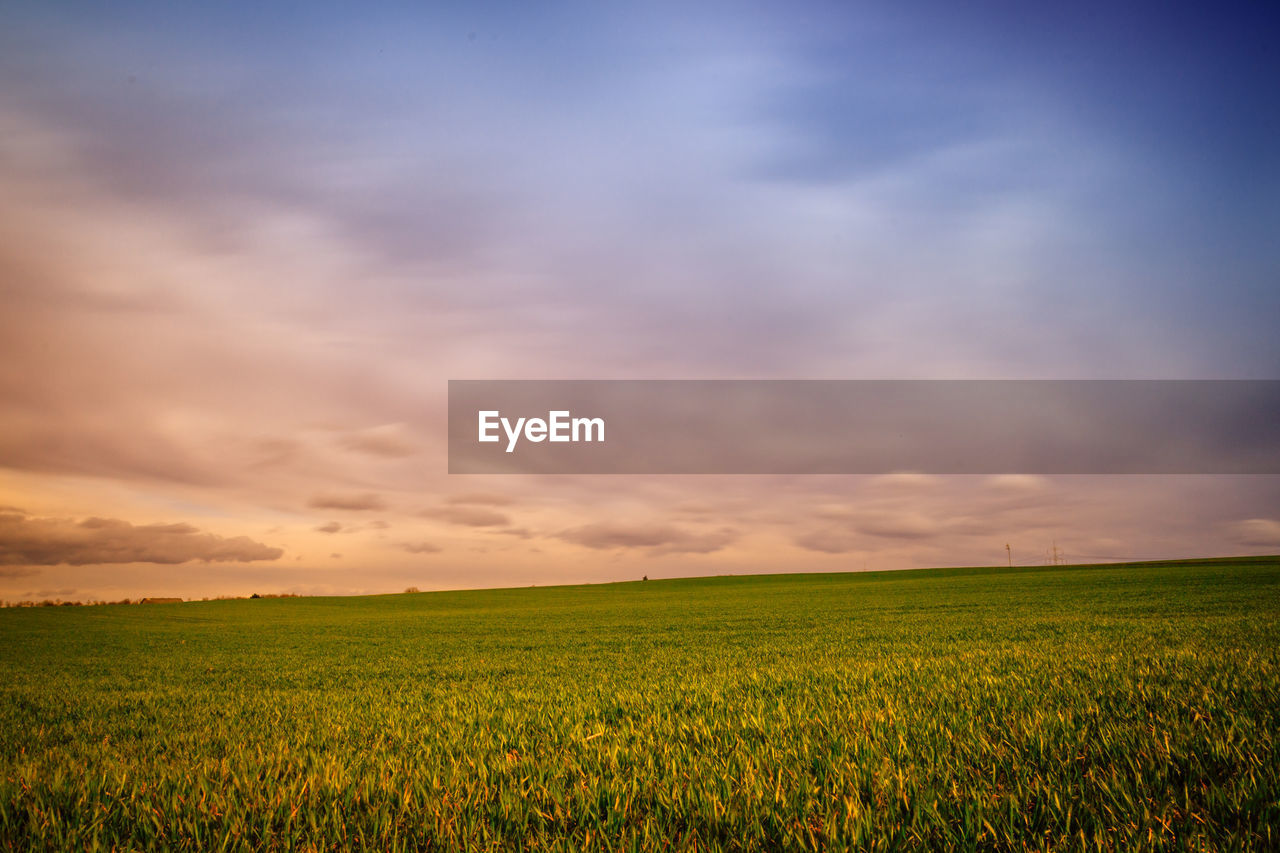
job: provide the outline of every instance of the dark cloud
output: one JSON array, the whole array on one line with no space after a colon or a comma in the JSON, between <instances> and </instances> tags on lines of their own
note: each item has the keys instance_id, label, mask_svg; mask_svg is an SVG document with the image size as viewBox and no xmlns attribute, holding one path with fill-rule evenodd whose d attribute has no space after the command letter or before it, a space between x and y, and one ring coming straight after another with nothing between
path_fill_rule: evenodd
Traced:
<instances>
[{"instance_id":1,"label":"dark cloud","mask_svg":"<svg viewBox=\"0 0 1280 853\"><path fill-rule=\"evenodd\" d=\"M418 542L414 543L402 543L400 547L405 551L412 554L419 554L438 553L443 550L441 547L429 542Z\"/></svg>"},{"instance_id":2,"label":"dark cloud","mask_svg":"<svg viewBox=\"0 0 1280 853\"><path fill-rule=\"evenodd\" d=\"M664 554L687 553L709 553L722 549L737 538L735 531L725 528L706 533L694 533L666 524L630 524L594 523L565 531L557 536L562 540L598 550L621 549L642 549L655 556Z\"/></svg>"},{"instance_id":3,"label":"dark cloud","mask_svg":"<svg viewBox=\"0 0 1280 853\"><path fill-rule=\"evenodd\" d=\"M192 561L246 562L278 559L284 552L242 536L230 538L203 532L187 523L135 525L119 519L89 518L78 522L72 519L35 518L0 514L0 565L81 565L142 562L176 564Z\"/></svg>"},{"instance_id":4,"label":"dark cloud","mask_svg":"<svg viewBox=\"0 0 1280 853\"><path fill-rule=\"evenodd\" d=\"M420 513L423 517L436 519L463 526L478 527L505 526L510 524L509 517L501 513L480 507L455 506L425 510Z\"/></svg>"},{"instance_id":5,"label":"dark cloud","mask_svg":"<svg viewBox=\"0 0 1280 853\"><path fill-rule=\"evenodd\" d=\"M315 531L331 534L341 531L343 528L341 524L335 521L331 521L316 527Z\"/></svg>"},{"instance_id":6,"label":"dark cloud","mask_svg":"<svg viewBox=\"0 0 1280 853\"><path fill-rule=\"evenodd\" d=\"M382 510L386 508L386 502L379 496L372 493L364 493L362 494L323 494L313 497L309 503L312 508L357 511Z\"/></svg>"}]
</instances>

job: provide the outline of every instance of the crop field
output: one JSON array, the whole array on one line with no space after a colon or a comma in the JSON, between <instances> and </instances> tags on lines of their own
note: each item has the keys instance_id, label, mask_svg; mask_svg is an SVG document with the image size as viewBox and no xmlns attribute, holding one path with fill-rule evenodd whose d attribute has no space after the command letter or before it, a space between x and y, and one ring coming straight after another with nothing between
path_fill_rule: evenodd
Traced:
<instances>
[{"instance_id":1,"label":"crop field","mask_svg":"<svg viewBox=\"0 0 1280 853\"><path fill-rule=\"evenodd\" d=\"M1256 558L1162 564L707 578L591 586L329 598L0 610L0 849L383 850L529 849L534 850L1007 850L1280 849L1280 559Z\"/></svg>"}]
</instances>

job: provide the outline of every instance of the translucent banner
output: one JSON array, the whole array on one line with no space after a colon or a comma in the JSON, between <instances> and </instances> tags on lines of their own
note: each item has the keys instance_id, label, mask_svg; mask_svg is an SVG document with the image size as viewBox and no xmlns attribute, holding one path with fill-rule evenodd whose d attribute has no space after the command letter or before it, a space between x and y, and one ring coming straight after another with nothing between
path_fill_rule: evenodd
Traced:
<instances>
[{"instance_id":1,"label":"translucent banner","mask_svg":"<svg viewBox=\"0 0 1280 853\"><path fill-rule=\"evenodd\" d=\"M453 380L449 382L449 472L461 474L875 474L902 471L943 474L1280 474L1280 380Z\"/></svg>"}]
</instances>

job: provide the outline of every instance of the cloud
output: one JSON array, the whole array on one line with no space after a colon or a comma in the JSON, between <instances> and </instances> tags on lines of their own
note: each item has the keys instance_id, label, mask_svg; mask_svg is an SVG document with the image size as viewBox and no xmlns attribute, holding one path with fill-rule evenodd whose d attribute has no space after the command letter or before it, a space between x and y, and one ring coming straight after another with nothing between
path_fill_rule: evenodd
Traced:
<instances>
[{"instance_id":1,"label":"cloud","mask_svg":"<svg viewBox=\"0 0 1280 853\"><path fill-rule=\"evenodd\" d=\"M966 527L971 523L971 519L954 519L945 524L915 511L890 509L857 511L846 505L828 505L817 508L814 514L817 518L835 520L836 524L799 535L793 539L794 543L805 549L827 553L844 553L866 545L859 535L867 535L889 539L920 540L934 537L953 527ZM915 488L922 484L916 482L894 484Z\"/></svg>"},{"instance_id":2,"label":"cloud","mask_svg":"<svg viewBox=\"0 0 1280 853\"><path fill-rule=\"evenodd\" d=\"M60 589L47 589L25 593L26 596L43 599L62 598L73 595L78 591L74 588L62 588Z\"/></svg>"},{"instance_id":3,"label":"cloud","mask_svg":"<svg viewBox=\"0 0 1280 853\"><path fill-rule=\"evenodd\" d=\"M705 28L685 14L636 27L584 22L562 40L557 19L470 44L450 26L342 27L337 60L316 63L309 37L217 43L147 26L126 40L104 27L12 27L4 37L14 90L4 104L0 341L0 459L6 467L94 477L34 477L3 500L83 514L107 488L155 507L190 499L265 528L280 507L328 490L376 491L395 504L503 509L510 499L448 493L510 487L451 478L438 467L396 462L416 439L421 457L443 443L444 384L449 375L578 376L587 351L594 375L617 377L1066 377L1268 375L1280 342L1266 327L1280 289L1253 287L1269 255L1241 252L1231 300L1194 286L1222 236L1212 232L1152 254L1112 223L1173 224L1168 189L1195 184L1222 193L1224 183L1159 170L1148 145L1112 144L1113 122L1090 128L1073 90L1063 113L1020 75L1003 74L984 49L973 64L948 49L946 73L928 73L932 44L889 39L854 15L815 15L806 27L735 14L711 41L685 36ZM1065 478L1040 494L946 481L932 492L885 489L951 532L956 511L991 520L1014 535L1031 525L1106 532L1133 549L1144 535L1171 554L1230 539L1225 522L1274 515L1275 493L1252 484L1221 487L1211 516L1193 486L1082 484ZM678 483L650 498L641 479L560 480L540 481L537 500L565 515L533 526L553 531L614 519L664 518L690 531L770 523L827 550L852 544L859 505L839 519L807 518L782 478L742 488L749 510L724 505L737 486ZM347 504L306 517L303 529L340 516L356 563L361 515ZM120 70L152 56L180 57L131 85L119 86ZM496 561L462 567L466 583L508 582ZM1242 246L1267 229L1222 216L1218 225ZM1154 300L1135 281L1165 282L1186 300ZM862 500L860 483L838 481L827 500ZM971 81L930 120L930 85L945 102L956 80ZM916 546L910 538L866 536L868 548ZM241 98L244 78L274 81L269 89ZM670 507L708 506L704 525ZM758 180L766 165L802 181ZM741 549L759 567L794 568ZM507 534L473 520L458 531ZM609 75L590 74L599 56L610 59ZM68 483L103 484L76 496ZM847 36L856 49L828 50Z\"/></svg>"},{"instance_id":4,"label":"cloud","mask_svg":"<svg viewBox=\"0 0 1280 853\"><path fill-rule=\"evenodd\" d=\"M343 528L341 524L335 521L331 521L316 527L315 531L331 534L341 531Z\"/></svg>"},{"instance_id":5,"label":"cloud","mask_svg":"<svg viewBox=\"0 0 1280 853\"><path fill-rule=\"evenodd\" d=\"M36 574L40 571L34 568L23 566L0 566L0 578L8 579L28 576Z\"/></svg>"},{"instance_id":6,"label":"cloud","mask_svg":"<svg viewBox=\"0 0 1280 853\"><path fill-rule=\"evenodd\" d=\"M413 455L418 449L403 424L388 424L351 433L340 439L340 445L349 450L389 458L400 458Z\"/></svg>"},{"instance_id":7,"label":"cloud","mask_svg":"<svg viewBox=\"0 0 1280 853\"><path fill-rule=\"evenodd\" d=\"M440 546L424 541L425 542L407 543L403 543L399 546L405 551L412 554L419 554L438 553L443 550Z\"/></svg>"},{"instance_id":8,"label":"cloud","mask_svg":"<svg viewBox=\"0 0 1280 853\"><path fill-rule=\"evenodd\" d=\"M827 529L809 533L796 537L793 541L800 547L809 550L833 554L844 553L857 549L859 542L857 536L849 531L836 529Z\"/></svg>"},{"instance_id":9,"label":"cloud","mask_svg":"<svg viewBox=\"0 0 1280 853\"><path fill-rule=\"evenodd\" d=\"M732 528L722 528L715 531L696 534L683 534L677 539L649 550L650 557L671 554L710 553L721 550L731 544L738 538L738 534Z\"/></svg>"},{"instance_id":10,"label":"cloud","mask_svg":"<svg viewBox=\"0 0 1280 853\"><path fill-rule=\"evenodd\" d=\"M710 533L692 533L670 525L662 524L635 524L593 523L559 533L557 538L597 550L624 549L644 549L652 556L680 553L709 553L722 549L737 538L736 532L726 527Z\"/></svg>"},{"instance_id":11,"label":"cloud","mask_svg":"<svg viewBox=\"0 0 1280 853\"><path fill-rule=\"evenodd\" d=\"M258 458L248 466L253 469L265 469L286 464L296 460L300 454L302 447L300 442L291 438L275 437L245 442L256 454Z\"/></svg>"},{"instance_id":12,"label":"cloud","mask_svg":"<svg viewBox=\"0 0 1280 853\"><path fill-rule=\"evenodd\" d=\"M454 505L477 505L506 506L515 503L514 499L508 496L494 493L466 493L452 496L447 499L447 503Z\"/></svg>"},{"instance_id":13,"label":"cloud","mask_svg":"<svg viewBox=\"0 0 1280 853\"><path fill-rule=\"evenodd\" d=\"M364 493L362 494L323 494L313 497L309 504L311 508L357 511L380 510L386 508L386 502L379 496L372 493Z\"/></svg>"},{"instance_id":14,"label":"cloud","mask_svg":"<svg viewBox=\"0 0 1280 853\"><path fill-rule=\"evenodd\" d=\"M90 518L77 522L72 519L44 518L26 518L16 515L0 515L0 565L82 565L142 562L165 564L177 564L191 561L246 562L278 559L284 552L242 536L229 538L201 531L186 523L135 525L119 519Z\"/></svg>"},{"instance_id":15,"label":"cloud","mask_svg":"<svg viewBox=\"0 0 1280 853\"><path fill-rule=\"evenodd\" d=\"M993 490L1011 492L1026 492L1041 491L1049 487L1049 482L1046 478L1038 475L1022 474L1003 474L986 477L983 484Z\"/></svg>"},{"instance_id":16,"label":"cloud","mask_svg":"<svg viewBox=\"0 0 1280 853\"><path fill-rule=\"evenodd\" d=\"M926 489L936 487L940 482L940 478L934 475L912 472L897 472L874 477L872 483L877 486L898 489Z\"/></svg>"},{"instance_id":17,"label":"cloud","mask_svg":"<svg viewBox=\"0 0 1280 853\"><path fill-rule=\"evenodd\" d=\"M860 532L885 538L922 539L937 535L940 531L940 525L932 519L915 512L894 512L887 511L865 514L852 520L854 528Z\"/></svg>"},{"instance_id":18,"label":"cloud","mask_svg":"<svg viewBox=\"0 0 1280 853\"><path fill-rule=\"evenodd\" d=\"M1232 525L1232 532L1239 543L1247 545L1266 547L1280 547L1280 520L1256 518L1237 522Z\"/></svg>"},{"instance_id":19,"label":"cloud","mask_svg":"<svg viewBox=\"0 0 1280 853\"><path fill-rule=\"evenodd\" d=\"M453 524L474 527L506 526L511 523L509 517L501 513L479 507L455 506L453 507L441 507L422 511L420 515L424 517L441 520Z\"/></svg>"},{"instance_id":20,"label":"cloud","mask_svg":"<svg viewBox=\"0 0 1280 853\"><path fill-rule=\"evenodd\" d=\"M595 549L650 547L666 544L678 538L681 534L676 528L666 525L645 526L641 525L621 525L606 523L594 523L566 531L559 535L561 539Z\"/></svg>"}]
</instances>

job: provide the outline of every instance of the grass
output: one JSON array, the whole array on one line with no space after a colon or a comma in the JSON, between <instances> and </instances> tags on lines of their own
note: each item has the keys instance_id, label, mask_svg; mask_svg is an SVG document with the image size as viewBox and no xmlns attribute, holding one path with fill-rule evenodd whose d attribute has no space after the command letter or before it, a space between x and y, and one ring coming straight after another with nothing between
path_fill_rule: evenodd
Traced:
<instances>
[{"instance_id":1,"label":"grass","mask_svg":"<svg viewBox=\"0 0 1280 853\"><path fill-rule=\"evenodd\" d=\"M377 849L1017 850L1280 849L1280 559L1264 559L1139 565L714 578L593 586L398 595L0 611L0 849Z\"/></svg>"}]
</instances>

